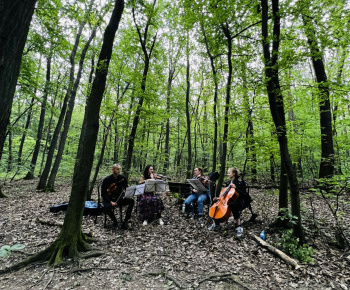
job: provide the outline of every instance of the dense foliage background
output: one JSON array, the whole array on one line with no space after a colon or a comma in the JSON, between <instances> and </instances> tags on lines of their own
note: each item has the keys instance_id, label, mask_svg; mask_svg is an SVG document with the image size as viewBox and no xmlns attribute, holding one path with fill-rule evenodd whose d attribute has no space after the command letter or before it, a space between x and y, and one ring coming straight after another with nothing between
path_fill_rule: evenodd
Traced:
<instances>
[{"instance_id":1,"label":"dense foliage background","mask_svg":"<svg viewBox=\"0 0 350 290\"><path fill-rule=\"evenodd\" d=\"M130 176L138 176L146 164L153 164L158 172L184 179L186 171L196 166L204 167L206 172L219 169L223 138L228 67L227 50L227 38L222 27L227 27L232 37L232 80L230 87L231 98L229 104L226 168L234 165L245 171L246 178L263 181L277 181L280 170L279 147L266 93L261 36L260 2L254 1L128 1L116 39L100 116L99 138L95 154L96 163L101 154L104 137L107 141L99 175L104 176L112 164L118 162L125 165L131 137L134 143L129 170ZM54 157L61 141L50 145L62 109L72 96L71 89L76 80L83 49L93 30L98 30L86 53L80 81L73 102L74 108L58 173L59 178L72 176L87 96L101 43L101 35L112 6L110 2L62 1L38 1L31 25L24 53L12 110L10 124L1 162L1 177L6 180L23 177L32 169L35 176L42 173L50 146L55 146ZM318 48L317 52L310 50L307 41L306 28L301 8L294 0L280 2L281 34L278 66L286 116L287 132L291 157L300 181L317 179L321 158L320 95L311 59L315 54L322 59L325 66L330 94L336 172L348 175L349 171L349 89L348 85L349 73L348 45L349 41L349 14L347 1L323 1L313 0L308 2L308 9L315 32L314 45ZM42 130L35 169L30 166L38 135L38 130ZM146 60L144 48L149 55L149 66L144 89L142 83ZM134 117L138 111L140 116L135 136L131 135ZM76 43L79 27L82 27L80 40ZM74 42L78 48L73 56ZM188 104L189 120L185 118ZM40 129L40 115L44 123ZM189 136L191 147L187 146Z\"/></svg>"}]
</instances>

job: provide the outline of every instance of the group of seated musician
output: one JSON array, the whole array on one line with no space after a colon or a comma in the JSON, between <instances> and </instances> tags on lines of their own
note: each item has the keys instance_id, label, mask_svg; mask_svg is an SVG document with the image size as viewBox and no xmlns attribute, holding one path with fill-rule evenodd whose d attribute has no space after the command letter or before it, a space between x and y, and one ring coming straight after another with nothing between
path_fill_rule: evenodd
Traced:
<instances>
[{"instance_id":1,"label":"group of seated musician","mask_svg":"<svg viewBox=\"0 0 350 290\"><path fill-rule=\"evenodd\" d=\"M106 214L110 217L113 222L112 229L118 229L118 223L113 211L113 208L123 206L127 206L126 216L121 226L122 229L128 230L132 230L128 222L131 216L134 205L134 199L132 198L122 197L122 192L128 187L127 178L120 174L121 170L121 164L114 164L112 168L112 174L104 179L102 183L101 193ZM161 213L164 208L163 203L159 195L154 192L144 192L142 195L138 196L137 204L139 218L143 223L143 225L147 225L150 220L157 218L160 225L165 225L161 217ZM138 184L142 184L151 179L157 179L157 175L153 172L153 168L151 165L147 165L141 178Z\"/></svg>"},{"instance_id":2,"label":"group of seated musician","mask_svg":"<svg viewBox=\"0 0 350 290\"><path fill-rule=\"evenodd\" d=\"M240 219L241 211L248 206L249 201L245 183L239 179L241 174L236 167L228 168L227 176L229 180L219 197L213 199L214 203L210 210L209 215L213 220L213 224L209 228L209 230L216 230L221 228L220 223L227 221L231 214L231 211L236 223L235 225L237 237L242 236L243 230ZM126 178L120 174L121 170L120 164L114 164L112 168L112 174L104 179L102 185L102 196L106 214L110 217L113 222L112 228L116 229L118 225L117 220L112 209L121 206L127 206L125 218L121 226L122 229L131 230L128 220L130 219L134 205L134 198L122 197L122 193L128 186ZM154 192L145 192L137 197L137 201L138 217L145 227L151 220L158 220L160 226L164 224L161 213L164 209L163 203L159 195ZM204 204L208 198L208 186L210 182L209 177L204 175L202 168L196 166L193 179L200 180L204 187L202 192L192 187L192 191L185 201L185 206L192 220L194 217L194 202L197 202L199 222L203 225ZM139 184L143 184L148 180L154 180L160 178L153 171L153 166L147 165L144 170L144 172L139 181ZM225 218L216 218L217 206L223 201L223 197L228 199L223 202L228 205L229 211ZM232 191L232 195L225 194ZM211 215L212 208L215 213Z\"/></svg>"}]
</instances>

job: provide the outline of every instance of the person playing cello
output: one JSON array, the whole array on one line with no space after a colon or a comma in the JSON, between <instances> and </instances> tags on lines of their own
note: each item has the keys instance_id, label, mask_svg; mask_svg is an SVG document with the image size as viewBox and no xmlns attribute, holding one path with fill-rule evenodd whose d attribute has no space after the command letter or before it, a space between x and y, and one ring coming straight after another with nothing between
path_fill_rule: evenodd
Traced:
<instances>
[{"instance_id":1,"label":"person playing cello","mask_svg":"<svg viewBox=\"0 0 350 290\"><path fill-rule=\"evenodd\" d=\"M237 199L231 198L229 202L229 206L236 221L236 229L237 237L241 237L243 232L243 228L241 225L240 215L242 210L246 207L245 203L246 189L245 183L239 180L240 175L240 171L236 167L232 167L228 169L227 174L230 179L226 184L226 188L229 187L234 188L238 195ZM220 228L220 222L217 220L215 218L213 224L207 229L212 230L216 230ZM214 201L218 200L220 198L214 198Z\"/></svg>"}]
</instances>

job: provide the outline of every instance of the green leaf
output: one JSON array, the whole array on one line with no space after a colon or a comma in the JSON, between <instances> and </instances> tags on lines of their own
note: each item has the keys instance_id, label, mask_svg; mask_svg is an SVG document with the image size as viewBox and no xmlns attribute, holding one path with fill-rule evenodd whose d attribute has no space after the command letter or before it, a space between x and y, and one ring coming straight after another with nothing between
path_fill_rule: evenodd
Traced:
<instances>
[{"instance_id":1,"label":"green leaf","mask_svg":"<svg viewBox=\"0 0 350 290\"><path fill-rule=\"evenodd\" d=\"M1 250L11 251L11 247L9 245L5 245L1 247Z\"/></svg>"},{"instance_id":2,"label":"green leaf","mask_svg":"<svg viewBox=\"0 0 350 290\"><path fill-rule=\"evenodd\" d=\"M10 253L11 252L6 250L2 248L0 250L0 257L5 258L7 258L9 255Z\"/></svg>"},{"instance_id":3,"label":"green leaf","mask_svg":"<svg viewBox=\"0 0 350 290\"><path fill-rule=\"evenodd\" d=\"M26 247L25 245L21 244L16 244L11 247L11 251L16 251L21 250Z\"/></svg>"}]
</instances>

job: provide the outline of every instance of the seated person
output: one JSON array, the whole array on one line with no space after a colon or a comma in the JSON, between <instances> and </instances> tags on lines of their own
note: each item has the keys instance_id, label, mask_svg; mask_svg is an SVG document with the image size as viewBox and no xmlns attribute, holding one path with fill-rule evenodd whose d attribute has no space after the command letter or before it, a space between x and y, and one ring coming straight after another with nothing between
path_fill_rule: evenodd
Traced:
<instances>
[{"instance_id":1,"label":"seated person","mask_svg":"<svg viewBox=\"0 0 350 290\"><path fill-rule=\"evenodd\" d=\"M208 195L207 191L199 192L196 189L192 188L192 193L187 197L185 201L185 205L186 209L190 214L191 219L195 218L194 217L194 213L193 202L197 201L198 207L198 212L199 220L201 224L203 223L202 219L203 213L204 204L208 197ZM209 178L203 174L203 170L198 167L194 169L194 175L193 179L197 179L201 181L205 187L207 185L209 181Z\"/></svg>"},{"instance_id":2,"label":"seated person","mask_svg":"<svg viewBox=\"0 0 350 290\"><path fill-rule=\"evenodd\" d=\"M125 218L122 224L122 229L131 230L131 228L128 224L128 220L130 219L134 205L134 199L130 198L124 198L121 196L124 189L128 186L126 178L122 175L120 175L121 169L121 164L114 164L112 168L112 174L104 179L102 184L101 193L106 214L110 217L113 222L112 229L117 229L118 223L116 218L113 212L113 208L121 206L128 206L126 213Z\"/></svg>"},{"instance_id":3,"label":"seated person","mask_svg":"<svg viewBox=\"0 0 350 290\"><path fill-rule=\"evenodd\" d=\"M241 237L243 232L243 227L241 227L241 222L240 218L241 212L244 209L248 206L247 202L247 198L248 194L246 192L246 187L244 182L239 180L240 174L239 170L235 167L231 167L233 168L229 168L227 174L230 179L226 184L226 188L227 187L235 188L239 195L236 200L230 199L229 206L236 221L236 233L237 237ZM214 223L209 227L209 231L210 230L220 229L220 225L218 221L214 219ZM214 201L216 201L220 198L214 198Z\"/></svg>"},{"instance_id":4,"label":"seated person","mask_svg":"<svg viewBox=\"0 0 350 290\"><path fill-rule=\"evenodd\" d=\"M156 216L160 225L164 225L161 215L161 213L164 208L163 203L159 195L156 195L155 192L145 192L138 198L138 207L139 217L145 227L148 223L148 222ZM144 170L144 174L140 178L139 184L143 184L149 179L157 179L157 175L153 171L153 166L147 165Z\"/></svg>"}]
</instances>

